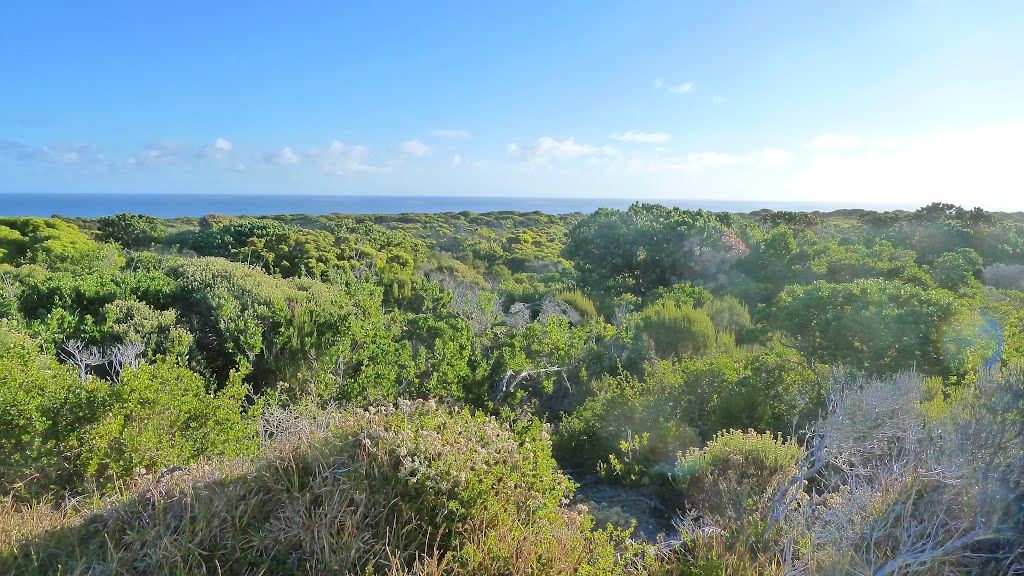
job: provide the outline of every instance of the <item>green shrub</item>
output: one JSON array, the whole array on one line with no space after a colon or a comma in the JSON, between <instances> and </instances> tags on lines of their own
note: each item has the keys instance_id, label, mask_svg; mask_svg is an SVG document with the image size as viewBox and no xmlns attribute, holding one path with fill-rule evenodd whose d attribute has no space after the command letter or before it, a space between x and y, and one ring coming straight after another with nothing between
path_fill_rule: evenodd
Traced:
<instances>
[{"instance_id":1,"label":"green shrub","mask_svg":"<svg viewBox=\"0 0 1024 576\"><path fill-rule=\"evenodd\" d=\"M104 323L101 328L105 339L112 343L136 342L142 344L147 352L151 356L164 354L179 358L184 358L193 344L193 336L185 329L177 325L177 315L175 310L156 310L145 303L132 300L117 300L105 306L103 311Z\"/></svg>"},{"instance_id":2,"label":"green shrub","mask_svg":"<svg viewBox=\"0 0 1024 576\"><path fill-rule=\"evenodd\" d=\"M702 308L711 320L717 331L722 332L729 332L739 335L749 329L752 325L750 314L746 306L737 298L730 296L726 296L711 301Z\"/></svg>"},{"instance_id":3,"label":"green shrub","mask_svg":"<svg viewBox=\"0 0 1024 576\"><path fill-rule=\"evenodd\" d=\"M771 501L782 483L794 474L801 449L792 441L784 441L780 435L763 434L752 431L743 432L731 430L718 433L703 449L693 448L678 457L674 477L675 483L688 509L694 511L710 524L724 529L748 527L766 519Z\"/></svg>"},{"instance_id":4,"label":"green shrub","mask_svg":"<svg viewBox=\"0 0 1024 576\"><path fill-rule=\"evenodd\" d=\"M589 321L597 317L598 315L595 305L584 293L578 290L559 292L556 297L570 306L577 312L584 321Z\"/></svg>"},{"instance_id":5,"label":"green shrub","mask_svg":"<svg viewBox=\"0 0 1024 576\"><path fill-rule=\"evenodd\" d=\"M157 472L174 465L189 465L204 457L232 457L254 453L256 446L256 411L247 411L244 407L247 391L237 376L215 395L211 393L200 376L166 359L157 363L126 370L121 376L121 383L111 387L101 420L89 430L89 443L84 453L86 472L92 477L107 482L132 477L140 473Z\"/></svg>"},{"instance_id":6,"label":"green shrub","mask_svg":"<svg viewBox=\"0 0 1024 576\"><path fill-rule=\"evenodd\" d=\"M120 213L113 216L100 217L97 221L97 227L100 239L109 242L115 242L128 249L137 248L144 248L162 242L166 237L168 232L162 220L145 214Z\"/></svg>"},{"instance_id":7,"label":"green shrub","mask_svg":"<svg viewBox=\"0 0 1024 576\"><path fill-rule=\"evenodd\" d=\"M869 279L840 284L819 281L807 286L788 285L763 313L769 326L786 333L795 347L807 358L826 364L841 364L872 374L892 374L915 366L924 373L938 375L949 374L950 366L943 356L941 341L943 327L962 309L973 307L971 302L958 299L953 293L940 289L926 289L896 281Z\"/></svg>"},{"instance_id":8,"label":"green shrub","mask_svg":"<svg viewBox=\"0 0 1024 576\"><path fill-rule=\"evenodd\" d=\"M697 434L687 421L678 417L678 412L664 402L664 395L655 391L657 377L649 374L645 383L627 374L618 378L607 378L595 385L599 392L562 421L555 443L556 454L564 466L585 472L597 471L604 477L627 484L646 483L662 464L667 468L674 454L700 444Z\"/></svg>"},{"instance_id":9,"label":"green shrub","mask_svg":"<svg viewBox=\"0 0 1024 576\"><path fill-rule=\"evenodd\" d=\"M400 383L410 376L411 350L408 342L402 341L399 319L384 310L382 287L347 276L331 286L312 279L279 279L242 264L218 258L201 258L172 262L167 273L176 282L171 299L185 327L196 336L195 351L201 367L219 383L225 384L233 371L241 372L257 392L284 386L287 396L298 397L312 394L311 385L330 398L341 400L367 400L394 399Z\"/></svg>"},{"instance_id":10,"label":"green shrub","mask_svg":"<svg viewBox=\"0 0 1024 576\"><path fill-rule=\"evenodd\" d=\"M189 465L204 456L250 454L255 447L255 422L243 407L246 391L237 380L213 396L199 376L167 360L124 371L118 385L91 376L83 382L55 360L41 352L39 343L5 326L0 327L0 439L0 492L9 493L13 490L30 497L65 493L82 494L95 484L106 485L118 478L130 477L138 471L157 470L173 465Z\"/></svg>"},{"instance_id":11,"label":"green shrub","mask_svg":"<svg viewBox=\"0 0 1024 576\"><path fill-rule=\"evenodd\" d=\"M644 309L638 316L638 333L650 342L653 354L659 359L681 358L687 356L700 356L715 349L717 335L711 320L704 312L685 306L680 306L670 301L661 301Z\"/></svg>"},{"instance_id":12,"label":"green shrub","mask_svg":"<svg viewBox=\"0 0 1024 576\"><path fill-rule=\"evenodd\" d=\"M32 496L75 489L84 483L84 470L79 464L82 450L88 442L88 428L104 413L107 382L93 380L82 382L56 361L42 352L39 343L16 331L8 323L0 324L0 464L0 494L17 493Z\"/></svg>"},{"instance_id":13,"label":"green shrub","mask_svg":"<svg viewBox=\"0 0 1024 576\"><path fill-rule=\"evenodd\" d=\"M712 431L734 428L741 429L751 428L760 431L790 433L815 420L823 407L824 397L823 385L801 356L793 350L781 347L769 347L742 359L743 369L736 380L721 380L716 395L705 398L709 407L709 425L704 429Z\"/></svg>"},{"instance_id":14,"label":"green shrub","mask_svg":"<svg viewBox=\"0 0 1024 576\"><path fill-rule=\"evenodd\" d=\"M627 374L602 379L594 385L595 393L579 408L564 417L555 444L556 454L564 466L585 472L600 471L615 480L629 484L663 478L677 454L710 439L721 430L733 428L752 428L762 431L787 433L817 419L822 395L816 378L796 354L784 349L771 349L742 358L720 354L671 362L662 360L649 365L643 379Z\"/></svg>"}]
</instances>

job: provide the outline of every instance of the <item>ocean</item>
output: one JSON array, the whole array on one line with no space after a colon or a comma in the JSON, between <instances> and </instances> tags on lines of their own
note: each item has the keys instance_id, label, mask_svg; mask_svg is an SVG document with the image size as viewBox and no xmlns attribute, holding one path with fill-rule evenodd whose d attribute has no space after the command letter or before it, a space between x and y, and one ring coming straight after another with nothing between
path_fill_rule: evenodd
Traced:
<instances>
[{"instance_id":1,"label":"ocean","mask_svg":"<svg viewBox=\"0 0 1024 576\"><path fill-rule=\"evenodd\" d=\"M624 209L636 201L658 203L679 208L745 213L762 209L802 211L828 211L846 208L865 208L879 210L912 209L916 206L868 205L851 203L742 201L686 199L591 198L449 196L390 196L259 194L109 194L73 193L49 194L9 193L0 195L0 216L32 216L41 217L60 216L94 218L123 212L147 214L163 218L198 217L210 214L235 215L321 214L338 213L361 214L391 214L415 212L452 212L469 211L478 213L503 210L538 211L555 214L578 212L589 213L601 207Z\"/></svg>"}]
</instances>

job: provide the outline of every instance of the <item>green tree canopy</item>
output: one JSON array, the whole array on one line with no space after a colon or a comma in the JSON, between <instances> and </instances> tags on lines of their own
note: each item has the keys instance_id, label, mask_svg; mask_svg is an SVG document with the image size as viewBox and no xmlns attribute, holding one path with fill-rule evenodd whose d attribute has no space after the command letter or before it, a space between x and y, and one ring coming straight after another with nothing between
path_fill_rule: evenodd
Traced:
<instances>
[{"instance_id":1,"label":"green tree canopy","mask_svg":"<svg viewBox=\"0 0 1024 576\"><path fill-rule=\"evenodd\" d=\"M941 289L928 290L901 282L876 279L864 279L840 284L819 281L809 285L787 286L766 311L765 318L771 326L788 334L805 357L828 364L840 364L872 373L891 373L915 368L926 373L948 373L949 368L942 351L942 330L959 310L960 303L952 293Z\"/></svg>"},{"instance_id":2,"label":"green tree canopy","mask_svg":"<svg viewBox=\"0 0 1024 576\"><path fill-rule=\"evenodd\" d=\"M573 262L583 284L599 289L642 296L653 290L686 281L703 282L714 278L746 251L746 246L725 226L729 219L711 212L684 210L657 205L635 203L626 211L603 208L580 221L570 231L562 255Z\"/></svg>"}]
</instances>

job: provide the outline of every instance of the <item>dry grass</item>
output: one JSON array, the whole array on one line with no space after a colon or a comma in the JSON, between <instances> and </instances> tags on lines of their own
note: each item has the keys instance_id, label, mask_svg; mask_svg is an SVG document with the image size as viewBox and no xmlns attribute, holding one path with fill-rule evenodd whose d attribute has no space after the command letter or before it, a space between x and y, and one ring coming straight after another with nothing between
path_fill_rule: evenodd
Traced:
<instances>
[{"instance_id":1,"label":"dry grass","mask_svg":"<svg viewBox=\"0 0 1024 576\"><path fill-rule=\"evenodd\" d=\"M421 402L389 407L333 413L329 418L304 419L282 414L273 415L266 431L274 446L260 459L200 464L162 478L149 478L85 514L78 504L18 508L9 500L0 507L0 574L106 575L127 574L547 574L624 573L626 561L616 553L627 540L622 534L592 530L592 518L561 507L573 485L554 467L546 437L539 427L516 434L500 422L458 410Z\"/></svg>"}]
</instances>

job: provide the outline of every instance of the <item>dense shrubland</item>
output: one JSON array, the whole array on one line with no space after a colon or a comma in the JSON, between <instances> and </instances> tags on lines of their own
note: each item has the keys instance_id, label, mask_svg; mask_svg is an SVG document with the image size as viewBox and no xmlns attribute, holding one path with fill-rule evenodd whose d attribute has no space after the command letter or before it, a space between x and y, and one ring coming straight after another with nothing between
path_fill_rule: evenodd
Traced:
<instances>
[{"instance_id":1,"label":"dense shrubland","mask_svg":"<svg viewBox=\"0 0 1024 576\"><path fill-rule=\"evenodd\" d=\"M279 216L164 220L130 213L93 220L3 218L0 226L0 573L59 574L293 573L488 574L1017 573L1024 569L1024 382L1019 365L1024 359L1024 225L1015 217L936 203L913 212L876 212L722 214L637 204L627 209L558 216L534 213Z\"/></svg>"}]
</instances>

